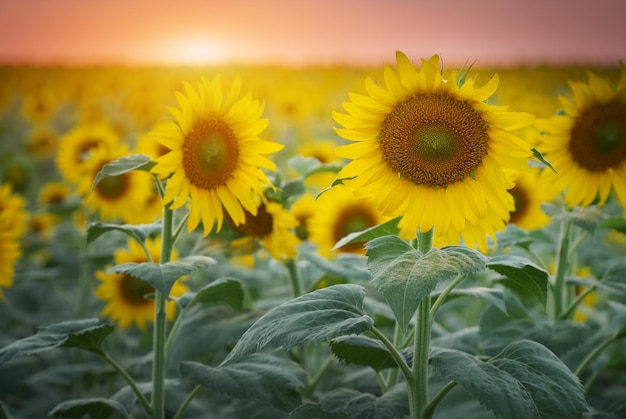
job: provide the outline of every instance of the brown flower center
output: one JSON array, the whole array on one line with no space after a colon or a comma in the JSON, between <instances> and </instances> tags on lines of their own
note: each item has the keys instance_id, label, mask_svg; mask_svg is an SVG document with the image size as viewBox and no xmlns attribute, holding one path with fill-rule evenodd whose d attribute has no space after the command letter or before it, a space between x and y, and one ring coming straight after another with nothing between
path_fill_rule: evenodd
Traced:
<instances>
[{"instance_id":1,"label":"brown flower center","mask_svg":"<svg viewBox=\"0 0 626 419\"><path fill-rule=\"evenodd\" d=\"M362 206L361 205L344 208L333 227L333 238L336 243L344 237L351 233L358 232L374 226L377 220L374 214ZM363 242L356 242L345 245L341 247L342 251L351 252L360 252L363 248Z\"/></svg>"},{"instance_id":2,"label":"brown flower center","mask_svg":"<svg viewBox=\"0 0 626 419\"><path fill-rule=\"evenodd\" d=\"M488 137L486 124L479 113L467 102L458 100L446 93L429 93L415 95L397 104L383 122L380 134L381 149L389 167L403 177L410 180L415 184L436 187L443 187L462 180L467 176L472 176L487 152Z\"/></svg>"},{"instance_id":3,"label":"brown flower center","mask_svg":"<svg viewBox=\"0 0 626 419\"><path fill-rule=\"evenodd\" d=\"M186 176L192 184L204 189L214 189L226 183L237 167L239 152L237 138L230 128L223 120L215 118L209 118L198 121L193 128L185 137L183 148L183 165Z\"/></svg>"},{"instance_id":4,"label":"brown flower center","mask_svg":"<svg viewBox=\"0 0 626 419\"><path fill-rule=\"evenodd\" d=\"M151 303L151 301L145 298L146 295L154 292L154 288L147 282L138 278L124 274L119 281L119 288L120 294L123 300L130 305L135 306L143 306Z\"/></svg>"},{"instance_id":5,"label":"brown flower center","mask_svg":"<svg viewBox=\"0 0 626 419\"><path fill-rule=\"evenodd\" d=\"M517 183L516 186L509 190L514 200L514 210L510 213L510 217L509 222L514 224L518 222L522 219L528 210L529 199L528 195L529 191L519 186Z\"/></svg>"},{"instance_id":6,"label":"brown flower center","mask_svg":"<svg viewBox=\"0 0 626 419\"><path fill-rule=\"evenodd\" d=\"M256 216L245 210L245 222L236 227L239 232L247 236L262 238L271 234L273 230L273 216L267 211L266 207L263 203L257 210L257 214Z\"/></svg>"},{"instance_id":7,"label":"brown flower center","mask_svg":"<svg viewBox=\"0 0 626 419\"><path fill-rule=\"evenodd\" d=\"M626 103L616 100L595 104L581 113L571 131L571 136L569 144L569 151L574 161L580 166L592 172L600 172L617 166L626 160Z\"/></svg>"},{"instance_id":8,"label":"brown flower center","mask_svg":"<svg viewBox=\"0 0 626 419\"><path fill-rule=\"evenodd\" d=\"M128 189L130 185L129 184L128 174L124 174L116 176L107 176L101 179L96 186L96 190L101 197L107 199L113 200L118 198L124 196Z\"/></svg>"}]
</instances>

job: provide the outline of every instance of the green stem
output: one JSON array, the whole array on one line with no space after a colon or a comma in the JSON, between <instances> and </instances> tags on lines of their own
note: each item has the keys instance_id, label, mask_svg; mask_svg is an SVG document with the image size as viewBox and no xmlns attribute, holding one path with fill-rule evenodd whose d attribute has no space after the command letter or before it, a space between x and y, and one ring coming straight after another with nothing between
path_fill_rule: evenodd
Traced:
<instances>
[{"instance_id":1,"label":"green stem","mask_svg":"<svg viewBox=\"0 0 626 419\"><path fill-rule=\"evenodd\" d=\"M565 279L566 274L569 268L568 264L569 246L569 233L571 228L571 224L569 221L565 221L561 226L560 234L557 253L557 265L553 290L554 306L554 319L557 319L561 317L566 298Z\"/></svg>"},{"instance_id":2,"label":"green stem","mask_svg":"<svg viewBox=\"0 0 626 419\"><path fill-rule=\"evenodd\" d=\"M457 381L450 381L435 395L431 401L426 407L423 412L423 416L428 419L431 418L442 399L457 385Z\"/></svg>"},{"instance_id":3,"label":"green stem","mask_svg":"<svg viewBox=\"0 0 626 419\"><path fill-rule=\"evenodd\" d=\"M298 297L302 295L302 289L299 272L296 261L294 259L290 259L286 261L286 265L289 271L289 275L291 283L292 289L292 293L294 298Z\"/></svg>"},{"instance_id":4,"label":"green stem","mask_svg":"<svg viewBox=\"0 0 626 419\"><path fill-rule=\"evenodd\" d=\"M409 386L409 402L411 419L423 419L425 410L428 403L428 361L430 342L430 337L432 324L431 309L431 300L429 294L420 301L417 312L417 317L415 325L414 355L412 369L412 379L407 381L407 383L412 382ZM417 240L417 250L425 254L432 248L433 230L423 233L418 231Z\"/></svg>"},{"instance_id":5,"label":"green stem","mask_svg":"<svg viewBox=\"0 0 626 419\"><path fill-rule=\"evenodd\" d=\"M369 331L373 334L379 339L388 350L390 354L397 364L408 382L411 380L412 382L412 372L402 355L394 345L380 330L373 326Z\"/></svg>"},{"instance_id":6,"label":"green stem","mask_svg":"<svg viewBox=\"0 0 626 419\"><path fill-rule=\"evenodd\" d=\"M440 294L435 301L431 308L430 313L431 318L434 318L439 308L445 301L447 297L453 289L465 279L465 275L458 276L452 281L446 287Z\"/></svg>"},{"instance_id":7,"label":"green stem","mask_svg":"<svg viewBox=\"0 0 626 419\"><path fill-rule=\"evenodd\" d=\"M603 350L612 343L625 336L626 336L626 329L622 329L622 330L616 333L605 340L598 345L588 354L575 371L574 374L579 377L590 362Z\"/></svg>"},{"instance_id":8,"label":"green stem","mask_svg":"<svg viewBox=\"0 0 626 419\"><path fill-rule=\"evenodd\" d=\"M385 383L384 390L385 391L393 386L397 383L398 373L399 370L396 368L391 368L389 374ZM396 322L394 329L394 333L393 342L394 346L402 348L404 346L398 346L402 344L403 336L402 330Z\"/></svg>"},{"instance_id":9,"label":"green stem","mask_svg":"<svg viewBox=\"0 0 626 419\"><path fill-rule=\"evenodd\" d=\"M188 406L196 395L199 393L202 387L198 384L190 393L183 402L174 417L174 419L181 419L184 413Z\"/></svg>"},{"instance_id":10,"label":"green stem","mask_svg":"<svg viewBox=\"0 0 626 419\"><path fill-rule=\"evenodd\" d=\"M147 415L150 416L153 414L153 408L150 403L145 397L137 386L135 382L119 364L113 359L108 356L105 352L101 351L91 351L99 356L116 370L116 371L128 384L144 409Z\"/></svg>"},{"instance_id":11,"label":"green stem","mask_svg":"<svg viewBox=\"0 0 626 419\"><path fill-rule=\"evenodd\" d=\"M153 372L152 405L154 409L153 419L163 419L164 415L164 404L165 356L166 326L166 296L155 290L155 311L153 333ZM173 215L173 211L165 204L163 212L162 237L162 243L160 259L159 263L166 263L170 261L173 245L172 229Z\"/></svg>"},{"instance_id":12,"label":"green stem","mask_svg":"<svg viewBox=\"0 0 626 419\"><path fill-rule=\"evenodd\" d=\"M586 296L595 291L596 287L595 285L588 288L579 295L578 296L575 301L572 302L569 306L563 313L560 318L560 320L564 320L570 317L574 311L580 303Z\"/></svg>"},{"instance_id":13,"label":"green stem","mask_svg":"<svg viewBox=\"0 0 626 419\"><path fill-rule=\"evenodd\" d=\"M324 362L317 370L315 374L311 379L307 385L305 393L312 395L319 382L323 376L333 363L334 361L334 356L329 356Z\"/></svg>"}]
</instances>

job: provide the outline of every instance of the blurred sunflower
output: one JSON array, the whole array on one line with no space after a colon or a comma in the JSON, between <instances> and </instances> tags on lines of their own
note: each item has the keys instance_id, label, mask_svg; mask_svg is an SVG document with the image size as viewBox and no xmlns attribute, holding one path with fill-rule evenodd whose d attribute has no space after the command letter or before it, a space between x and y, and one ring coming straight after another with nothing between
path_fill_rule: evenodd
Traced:
<instances>
[{"instance_id":1,"label":"blurred sunflower","mask_svg":"<svg viewBox=\"0 0 626 419\"><path fill-rule=\"evenodd\" d=\"M43 185L39 191L38 198L39 203L44 207L54 208L59 207L66 203L71 194L70 186L64 182L48 182Z\"/></svg>"},{"instance_id":2,"label":"blurred sunflower","mask_svg":"<svg viewBox=\"0 0 626 419\"><path fill-rule=\"evenodd\" d=\"M32 89L24 94L21 110L24 117L31 122L35 123L39 123L47 121L51 119L57 111L59 100L56 93L49 88L43 88L40 86L32 86Z\"/></svg>"},{"instance_id":3,"label":"blurred sunflower","mask_svg":"<svg viewBox=\"0 0 626 419\"><path fill-rule=\"evenodd\" d=\"M336 143L331 140L311 140L303 143L299 148L297 153L305 157L313 157L323 164L336 163L340 163L341 161L335 153ZM336 173L332 171L324 171L307 176L304 182L305 186L318 190L321 188L325 188L332 183L336 175Z\"/></svg>"},{"instance_id":4,"label":"blurred sunflower","mask_svg":"<svg viewBox=\"0 0 626 419\"><path fill-rule=\"evenodd\" d=\"M100 146L93 151L84 163L84 173L77 187L77 193L83 197L83 203L90 211L98 213L102 220L120 220L131 223L144 208L152 192L152 178L145 173L138 171L127 172L120 175L103 177L92 190L93 183L96 176L103 166L121 157L129 155L128 147L123 143L115 148Z\"/></svg>"},{"instance_id":5,"label":"blurred sunflower","mask_svg":"<svg viewBox=\"0 0 626 419\"><path fill-rule=\"evenodd\" d=\"M2 288L10 287L13 282L14 270L16 261L22 256L21 240L26 231L28 214L25 209L26 205L26 200L18 194L13 194L11 186L6 184L0 186L0 299L3 297Z\"/></svg>"},{"instance_id":6,"label":"blurred sunflower","mask_svg":"<svg viewBox=\"0 0 626 419\"><path fill-rule=\"evenodd\" d=\"M515 175L515 186L509 191L513 197L515 209L511 213L510 218L508 222L526 230L533 230L538 229L546 225L550 222L550 218L545 214L541 208L541 204L550 202L558 195L553 190L553 186L543 182L539 175L539 171L535 170L531 172L520 172Z\"/></svg>"},{"instance_id":7,"label":"blurred sunflower","mask_svg":"<svg viewBox=\"0 0 626 419\"><path fill-rule=\"evenodd\" d=\"M318 251L325 256L329 256L333 254L331 250L337 242L349 234L367 229L388 220L388 218L381 215L370 199L357 198L346 186L339 185L326 191L315 202L315 211L308 223L309 240L318 245ZM338 251L365 254L364 243L351 243L340 248Z\"/></svg>"},{"instance_id":8,"label":"blurred sunflower","mask_svg":"<svg viewBox=\"0 0 626 419\"><path fill-rule=\"evenodd\" d=\"M294 259L297 254L297 246L301 243L294 231L298 224L298 222L292 213L277 202L263 199L255 212L245 212L245 221L237 225L228 217L227 219L243 237L236 239L231 242L232 249L244 249L249 250L254 242L258 243L277 260L282 261L286 259Z\"/></svg>"},{"instance_id":9,"label":"blurred sunflower","mask_svg":"<svg viewBox=\"0 0 626 419\"><path fill-rule=\"evenodd\" d=\"M64 180L76 185L82 179L85 172L85 161L88 160L90 152L99 146L103 146L107 148L114 148L119 143L119 138L115 131L107 124L103 123L89 123L77 126L65 135L61 137L57 154L57 166Z\"/></svg>"},{"instance_id":10,"label":"blurred sunflower","mask_svg":"<svg viewBox=\"0 0 626 419\"><path fill-rule=\"evenodd\" d=\"M307 240L309 236L309 223L311 219L316 212L316 204L314 196L307 193L298 198L293 204L290 209L297 221L298 225L296 228L296 236L301 240Z\"/></svg>"},{"instance_id":11,"label":"blurred sunflower","mask_svg":"<svg viewBox=\"0 0 626 419\"><path fill-rule=\"evenodd\" d=\"M51 127L47 125L37 125L31 132L25 143L26 152L31 156L40 159L44 159L53 156L57 148L58 136L57 132Z\"/></svg>"},{"instance_id":12,"label":"blurred sunflower","mask_svg":"<svg viewBox=\"0 0 626 419\"><path fill-rule=\"evenodd\" d=\"M39 240L47 241L51 238L55 226L59 224L60 218L58 215L49 213L38 213L31 216L28 221L28 231L32 234L36 235Z\"/></svg>"},{"instance_id":13,"label":"blurred sunflower","mask_svg":"<svg viewBox=\"0 0 626 419\"><path fill-rule=\"evenodd\" d=\"M94 293L97 297L106 303L102 311L103 315L118 323L119 327L126 328L136 324L139 329L143 331L153 321L155 301L145 297L156 290L147 282L127 274L108 274L104 271L96 271L95 275L99 279L100 283ZM127 245L127 249L119 249L114 254L115 265L130 262L140 263L149 261L143 249L136 241L129 239ZM147 239L146 246L154 262L158 263L160 259L161 239L159 237L154 239ZM182 283L185 278L180 278L173 286L170 293L170 297L179 297L188 291L188 287ZM176 310L176 301L169 300L166 307L167 319L173 320ZM172 255L172 261L178 260L178 252L174 249Z\"/></svg>"},{"instance_id":14,"label":"blurred sunflower","mask_svg":"<svg viewBox=\"0 0 626 419\"><path fill-rule=\"evenodd\" d=\"M449 77L457 83L447 81L440 72L438 55L423 61L419 71L402 52L396 52L398 72L387 66L384 70L385 88L368 78L365 87L368 95L350 93L350 102L344 103L345 114L334 112L332 117L345 128L335 130L340 136L355 143L337 147L337 154L351 160L338 174L358 197L370 198L383 214L390 217L404 215L405 228L411 232L435 230L435 234L448 236L455 245L462 235L469 246L476 243L464 236L469 227L482 230L481 235L491 234L492 223L480 223L490 213L502 220L508 220L512 200L508 191L514 184L505 174L504 169L527 170L532 148L512 132L533 122L534 116L525 113L508 112L506 107L490 105L485 102L496 90L499 81L496 74L483 87L475 88L473 80L454 70Z\"/></svg>"},{"instance_id":15,"label":"blurred sunflower","mask_svg":"<svg viewBox=\"0 0 626 419\"><path fill-rule=\"evenodd\" d=\"M573 101L560 96L563 113L555 116L551 119L537 121L538 128L546 133L542 140L541 148L547 158L555 168L559 175L548 170L544 172L548 182L553 182L560 190L565 191L564 201L571 207L578 205L587 206L597 199L600 205L604 204L613 189L618 200L626 208L626 66L622 64L620 82L614 87L607 81L588 71L588 82L569 82Z\"/></svg>"},{"instance_id":16,"label":"blurred sunflower","mask_svg":"<svg viewBox=\"0 0 626 419\"><path fill-rule=\"evenodd\" d=\"M267 126L267 119L259 119L263 111L263 105L248 94L242 95L240 79L236 79L227 93L223 91L220 77L216 76L210 81L203 78L196 88L184 83L185 94L177 93L180 109L168 108L176 121L171 121L165 126L156 129L151 134L171 151L158 159L151 172L163 176L172 175L167 184L163 203L171 203L171 209L182 207L191 197L190 215L188 222L188 231L194 230L202 220L205 236L216 226L217 232L221 229L225 210L235 225L246 222L246 212L256 216L257 208L255 197L263 193L263 187L270 183L262 168L275 171L276 165L265 156L283 149L283 145L274 142L261 140L258 136Z\"/></svg>"}]
</instances>

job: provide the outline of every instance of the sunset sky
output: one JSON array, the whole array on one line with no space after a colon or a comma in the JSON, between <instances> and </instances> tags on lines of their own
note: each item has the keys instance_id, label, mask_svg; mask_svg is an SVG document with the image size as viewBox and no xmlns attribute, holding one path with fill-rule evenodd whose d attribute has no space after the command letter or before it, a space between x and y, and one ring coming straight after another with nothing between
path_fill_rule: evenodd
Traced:
<instances>
[{"instance_id":1,"label":"sunset sky","mask_svg":"<svg viewBox=\"0 0 626 419\"><path fill-rule=\"evenodd\" d=\"M438 53L449 63L463 63L468 60L488 65L515 64L554 64L558 63L615 65L626 58L626 0L429 0L220 0L0 0L0 64L80 64L205 63L210 62L267 63L298 65L344 63L375 65L394 60L394 50L401 50L414 59Z\"/></svg>"}]
</instances>

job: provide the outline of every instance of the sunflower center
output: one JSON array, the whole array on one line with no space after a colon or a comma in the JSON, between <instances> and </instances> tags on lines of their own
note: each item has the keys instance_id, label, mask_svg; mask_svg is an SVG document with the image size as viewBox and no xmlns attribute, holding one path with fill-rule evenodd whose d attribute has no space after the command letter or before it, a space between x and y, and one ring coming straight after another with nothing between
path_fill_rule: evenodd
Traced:
<instances>
[{"instance_id":1,"label":"sunflower center","mask_svg":"<svg viewBox=\"0 0 626 419\"><path fill-rule=\"evenodd\" d=\"M581 114L571 131L571 138L569 144L569 150L574 161L580 166L594 172L604 171L620 164L626 160L626 103L614 100L604 103L600 103L590 107Z\"/></svg>"},{"instance_id":2,"label":"sunflower center","mask_svg":"<svg viewBox=\"0 0 626 419\"><path fill-rule=\"evenodd\" d=\"M107 176L101 179L98 183L96 187L98 194L102 197L106 199L114 199L124 195L129 186L127 175L123 174L116 176Z\"/></svg>"},{"instance_id":3,"label":"sunflower center","mask_svg":"<svg viewBox=\"0 0 626 419\"><path fill-rule=\"evenodd\" d=\"M130 275L125 275L120 279L119 288L121 297L130 305L137 306L145 305L150 303L150 300L146 299L145 295L155 292L153 287L152 287L145 281Z\"/></svg>"},{"instance_id":4,"label":"sunflower center","mask_svg":"<svg viewBox=\"0 0 626 419\"><path fill-rule=\"evenodd\" d=\"M515 186L509 192L512 196L514 200L514 210L510 214L510 218L509 223L515 223L522 219L524 215L528 208L528 200L527 191L522 188Z\"/></svg>"},{"instance_id":5,"label":"sunflower center","mask_svg":"<svg viewBox=\"0 0 626 419\"><path fill-rule=\"evenodd\" d=\"M487 152L488 137L486 124L478 112L467 102L456 99L446 93L429 93L415 95L399 103L395 107L383 122L380 137L382 153L390 168L415 184L436 187L445 187L472 175L481 162L483 157Z\"/></svg>"},{"instance_id":6,"label":"sunflower center","mask_svg":"<svg viewBox=\"0 0 626 419\"><path fill-rule=\"evenodd\" d=\"M257 214L256 216L245 210L245 222L236 227L239 232L245 235L260 238L270 235L273 230L273 216L267 211L266 207L263 203L257 210Z\"/></svg>"},{"instance_id":7,"label":"sunflower center","mask_svg":"<svg viewBox=\"0 0 626 419\"><path fill-rule=\"evenodd\" d=\"M361 207L352 207L350 208L346 208L338 218L334 226L333 233L335 243L336 242L351 233L362 231L375 225L376 223L376 217L370 212L366 211ZM342 250L349 252L356 252L363 249L363 242L355 242L343 246Z\"/></svg>"},{"instance_id":8,"label":"sunflower center","mask_svg":"<svg viewBox=\"0 0 626 419\"><path fill-rule=\"evenodd\" d=\"M238 141L230 127L221 119L204 119L197 122L191 131L185 137L183 148L183 166L187 177L192 184L204 189L214 189L226 183L236 168L239 156Z\"/></svg>"}]
</instances>

